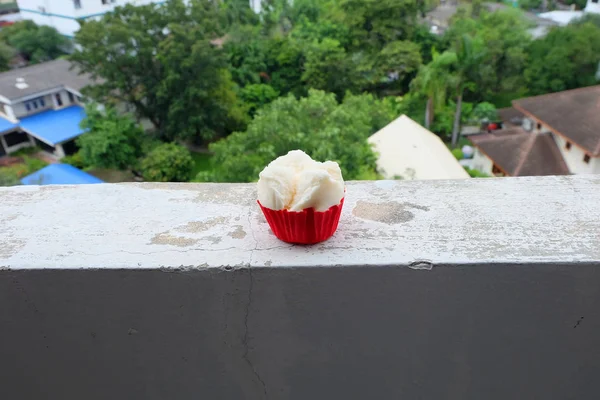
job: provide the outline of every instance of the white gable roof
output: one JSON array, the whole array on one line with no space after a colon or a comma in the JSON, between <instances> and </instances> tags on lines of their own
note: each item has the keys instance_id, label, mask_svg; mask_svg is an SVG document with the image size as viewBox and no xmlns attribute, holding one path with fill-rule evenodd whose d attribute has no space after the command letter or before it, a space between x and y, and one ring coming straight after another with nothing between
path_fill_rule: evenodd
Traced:
<instances>
[{"instance_id":1,"label":"white gable roof","mask_svg":"<svg viewBox=\"0 0 600 400\"><path fill-rule=\"evenodd\" d=\"M398 176L404 179L462 179L469 178L468 174L448 149L439 137L403 114L398 118L368 138L368 142L372 144L378 156L377 166L379 171L387 179L393 179Z\"/></svg>"}]
</instances>

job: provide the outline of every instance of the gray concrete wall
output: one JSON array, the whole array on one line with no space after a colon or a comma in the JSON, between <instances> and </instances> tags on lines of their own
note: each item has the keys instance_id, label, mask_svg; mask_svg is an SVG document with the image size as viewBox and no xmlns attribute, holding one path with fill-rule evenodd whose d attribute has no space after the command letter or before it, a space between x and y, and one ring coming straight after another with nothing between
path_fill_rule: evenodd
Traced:
<instances>
[{"instance_id":1,"label":"gray concrete wall","mask_svg":"<svg viewBox=\"0 0 600 400\"><path fill-rule=\"evenodd\" d=\"M253 185L91 185L84 187L0 188L0 385L3 397L30 399L399 399L595 399L600 391L600 189L599 177L493 179L450 182L388 182L349 184L346 206L337 235L325 244L308 247L284 245L273 238L254 205Z\"/></svg>"}]
</instances>

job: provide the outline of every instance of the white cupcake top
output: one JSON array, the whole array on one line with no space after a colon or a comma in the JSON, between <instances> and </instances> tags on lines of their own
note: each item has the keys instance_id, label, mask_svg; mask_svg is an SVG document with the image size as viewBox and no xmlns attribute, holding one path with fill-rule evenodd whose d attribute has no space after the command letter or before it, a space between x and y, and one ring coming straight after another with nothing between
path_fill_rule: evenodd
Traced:
<instances>
[{"instance_id":1,"label":"white cupcake top","mask_svg":"<svg viewBox=\"0 0 600 400\"><path fill-rule=\"evenodd\" d=\"M344 183L339 165L332 161L321 162L315 161L301 150L293 150L286 155L279 157L270 163L259 175L258 188L258 199L262 206L274 210L302 211L304 209L313 207L317 211L325 211L332 206L339 204L344 195Z\"/></svg>"}]
</instances>

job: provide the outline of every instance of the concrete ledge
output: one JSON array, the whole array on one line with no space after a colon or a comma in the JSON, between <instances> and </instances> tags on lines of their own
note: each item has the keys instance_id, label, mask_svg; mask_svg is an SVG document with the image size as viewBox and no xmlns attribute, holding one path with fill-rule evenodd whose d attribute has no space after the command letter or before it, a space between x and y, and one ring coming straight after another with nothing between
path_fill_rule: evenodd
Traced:
<instances>
[{"instance_id":1,"label":"concrete ledge","mask_svg":"<svg viewBox=\"0 0 600 400\"><path fill-rule=\"evenodd\" d=\"M408 399L495 400L518 399L594 399L600 390L600 177L489 179L451 182L385 182L349 184L346 205L338 233L330 241L313 247L292 246L276 241L258 211L253 185L92 185L80 187L0 188L0 385L3 398L79 400L132 399L157 400L237 399L317 400Z\"/></svg>"},{"instance_id":2,"label":"concrete ledge","mask_svg":"<svg viewBox=\"0 0 600 400\"><path fill-rule=\"evenodd\" d=\"M141 268L186 269L224 267L372 266L453 265L486 263L573 262L596 262L600 260L600 177L596 176L406 182L386 181L348 184L348 194L338 232L331 240L313 247L293 246L280 242L273 236L257 206L255 185L221 184L139 184L0 188L0 267L12 269L48 268Z\"/></svg>"}]
</instances>

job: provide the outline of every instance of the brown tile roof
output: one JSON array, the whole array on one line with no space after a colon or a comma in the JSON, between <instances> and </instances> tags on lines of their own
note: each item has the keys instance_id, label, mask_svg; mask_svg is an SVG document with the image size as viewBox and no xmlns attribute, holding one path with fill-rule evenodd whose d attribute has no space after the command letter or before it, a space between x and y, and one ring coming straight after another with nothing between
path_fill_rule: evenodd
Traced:
<instances>
[{"instance_id":1,"label":"brown tile roof","mask_svg":"<svg viewBox=\"0 0 600 400\"><path fill-rule=\"evenodd\" d=\"M530 133L518 127L469 137L473 144L485 154L508 175L514 176L568 175L569 171L553 138L550 133Z\"/></svg>"},{"instance_id":2,"label":"brown tile roof","mask_svg":"<svg viewBox=\"0 0 600 400\"><path fill-rule=\"evenodd\" d=\"M600 156L600 85L533 97L513 101L513 106L524 113L540 121L549 127L553 132L565 137L593 156Z\"/></svg>"},{"instance_id":3,"label":"brown tile roof","mask_svg":"<svg viewBox=\"0 0 600 400\"><path fill-rule=\"evenodd\" d=\"M509 126L519 126L521 125L524 114L516 109L512 107L508 107L506 108L502 108L497 110L499 117L505 125Z\"/></svg>"}]
</instances>

